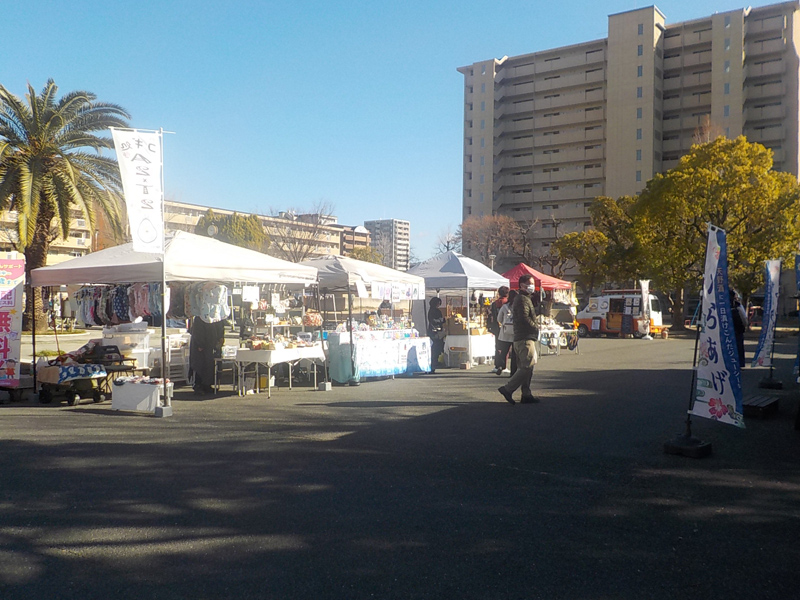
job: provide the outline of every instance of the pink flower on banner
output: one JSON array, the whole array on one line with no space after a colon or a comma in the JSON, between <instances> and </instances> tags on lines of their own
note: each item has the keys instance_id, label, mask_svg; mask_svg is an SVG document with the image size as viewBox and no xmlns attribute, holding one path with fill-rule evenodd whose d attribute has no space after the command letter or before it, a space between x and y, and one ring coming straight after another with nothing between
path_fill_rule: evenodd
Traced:
<instances>
[{"instance_id":1,"label":"pink flower on banner","mask_svg":"<svg viewBox=\"0 0 800 600\"><path fill-rule=\"evenodd\" d=\"M720 398L711 398L709 402L709 412L713 417L718 418L722 418L728 413L728 409Z\"/></svg>"}]
</instances>

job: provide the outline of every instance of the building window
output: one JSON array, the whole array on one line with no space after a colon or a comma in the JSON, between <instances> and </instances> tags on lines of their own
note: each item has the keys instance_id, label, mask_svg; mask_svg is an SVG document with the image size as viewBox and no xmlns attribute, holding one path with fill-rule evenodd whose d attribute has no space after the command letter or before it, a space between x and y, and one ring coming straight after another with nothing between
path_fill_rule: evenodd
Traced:
<instances>
[{"instance_id":1,"label":"building window","mask_svg":"<svg viewBox=\"0 0 800 600\"><path fill-rule=\"evenodd\" d=\"M730 83L725 83L724 86L724 94L726 95L730 94Z\"/></svg>"},{"instance_id":2,"label":"building window","mask_svg":"<svg viewBox=\"0 0 800 600\"><path fill-rule=\"evenodd\" d=\"M723 110L723 116L725 117L729 117L730 115L730 106L728 105L724 105Z\"/></svg>"},{"instance_id":3,"label":"building window","mask_svg":"<svg viewBox=\"0 0 800 600\"><path fill-rule=\"evenodd\" d=\"M485 182L485 178L484 174L481 174L480 177L480 184L484 184Z\"/></svg>"},{"instance_id":4,"label":"building window","mask_svg":"<svg viewBox=\"0 0 800 600\"><path fill-rule=\"evenodd\" d=\"M640 106L638 109L637 107L637 114L636 112L637 118L638 119L642 119L643 115L643 110Z\"/></svg>"},{"instance_id":5,"label":"building window","mask_svg":"<svg viewBox=\"0 0 800 600\"><path fill-rule=\"evenodd\" d=\"M641 182L642 179L642 175L640 170L637 170L636 173L636 180L637 182Z\"/></svg>"},{"instance_id":6,"label":"building window","mask_svg":"<svg viewBox=\"0 0 800 600\"><path fill-rule=\"evenodd\" d=\"M486 105L485 101L482 101L481 104L481 111L485 111L485 105Z\"/></svg>"},{"instance_id":7,"label":"building window","mask_svg":"<svg viewBox=\"0 0 800 600\"><path fill-rule=\"evenodd\" d=\"M642 159L642 151L641 149L637 149L636 152L636 159L637 161L641 161Z\"/></svg>"},{"instance_id":8,"label":"building window","mask_svg":"<svg viewBox=\"0 0 800 600\"><path fill-rule=\"evenodd\" d=\"M486 92L486 85L487 84L483 83L481 85L481 92L484 93Z\"/></svg>"},{"instance_id":9,"label":"building window","mask_svg":"<svg viewBox=\"0 0 800 600\"><path fill-rule=\"evenodd\" d=\"M724 24L725 28L729 28L731 24L731 19L730 15L726 15L724 18Z\"/></svg>"},{"instance_id":10,"label":"building window","mask_svg":"<svg viewBox=\"0 0 800 600\"><path fill-rule=\"evenodd\" d=\"M730 72L730 61L728 60L727 59L724 63L724 70L726 73Z\"/></svg>"},{"instance_id":11,"label":"building window","mask_svg":"<svg viewBox=\"0 0 800 600\"><path fill-rule=\"evenodd\" d=\"M483 138L481 138L480 143L480 147L483 148L485 147L485 139Z\"/></svg>"},{"instance_id":12,"label":"building window","mask_svg":"<svg viewBox=\"0 0 800 600\"><path fill-rule=\"evenodd\" d=\"M643 89L640 85L640 87L637 87L637 98L642 98L643 96Z\"/></svg>"},{"instance_id":13,"label":"building window","mask_svg":"<svg viewBox=\"0 0 800 600\"><path fill-rule=\"evenodd\" d=\"M484 202L484 194L482 191L480 194L479 200L480 202Z\"/></svg>"},{"instance_id":14,"label":"building window","mask_svg":"<svg viewBox=\"0 0 800 600\"><path fill-rule=\"evenodd\" d=\"M481 120L480 125L480 129L485 129L485 120Z\"/></svg>"},{"instance_id":15,"label":"building window","mask_svg":"<svg viewBox=\"0 0 800 600\"><path fill-rule=\"evenodd\" d=\"M643 35L644 27L644 25L642 24L638 24L638 35Z\"/></svg>"},{"instance_id":16,"label":"building window","mask_svg":"<svg viewBox=\"0 0 800 600\"><path fill-rule=\"evenodd\" d=\"M486 73L486 67L484 64L482 67L482 73L480 74L485 75Z\"/></svg>"},{"instance_id":17,"label":"building window","mask_svg":"<svg viewBox=\"0 0 800 600\"><path fill-rule=\"evenodd\" d=\"M642 77L643 75L643 66L641 65L640 64L637 68L637 77Z\"/></svg>"},{"instance_id":18,"label":"building window","mask_svg":"<svg viewBox=\"0 0 800 600\"><path fill-rule=\"evenodd\" d=\"M724 50L729 52L731 43L730 41L730 38L725 38L724 43Z\"/></svg>"},{"instance_id":19,"label":"building window","mask_svg":"<svg viewBox=\"0 0 800 600\"><path fill-rule=\"evenodd\" d=\"M641 140L642 138L642 130L641 128L637 128L636 131L636 138L637 140Z\"/></svg>"}]
</instances>

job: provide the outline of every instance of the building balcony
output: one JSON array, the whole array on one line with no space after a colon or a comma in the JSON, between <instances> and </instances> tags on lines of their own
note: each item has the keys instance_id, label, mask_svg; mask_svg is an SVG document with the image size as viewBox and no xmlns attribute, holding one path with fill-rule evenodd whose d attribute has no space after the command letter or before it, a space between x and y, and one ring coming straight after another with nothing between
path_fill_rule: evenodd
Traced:
<instances>
[{"instance_id":1,"label":"building balcony","mask_svg":"<svg viewBox=\"0 0 800 600\"><path fill-rule=\"evenodd\" d=\"M524 115L532 115L534 110L534 102L532 98L530 100L511 103L508 102L497 108L502 110L501 115L506 115L509 117ZM498 115L497 110L496 108L495 114L496 118Z\"/></svg>"},{"instance_id":2,"label":"building balcony","mask_svg":"<svg viewBox=\"0 0 800 600\"><path fill-rule=\"evenodd\" d=\"M749 142L757 142L765 145L769 142L775 143L784 140L786 137L785 128L779 125L773 126L755 128L751 127L746 127L744 132Z\"/></svg>"},{"instance_id":3,"label":"building balcony","mask_svg":"<svg viewBox=\"0 0 800 600\"><path fill-rule=\"evenodd\" d=\"M779 39L756 41L748 41L746 45L746 56L750 59L762 55L783 53L787 47L786 42L783 38Z\"/></svg>"},{"instance_id":4,"label":"building balcony","mask_svg":"<svg viewBox=\"0 0 800 600\"><path fill-rule=\"evenodd\" d=\"M760 63L747 63L744 70L745 80L750 80L765 77L780 75L782 76L786 71L786 66L784 60L777 60L773 61Z\"/></svg>"},{"instance_id":5,"label":"building balcony","mask_svg":"<svg viewBox=\"0 0 800 600\"><path fill-rule=\"evenodd\" d=\"M664 72L680 69L683 65L683 55L675 56L663 59L663 65L662 67Z\"/></svg>"},{"instance_id":6,"label":"building balcony","mask_svg":"<svg viewBox=\"0 0 800 600\"><path fill-rule=\"evenodd\" d=\"M786 114L785 106L782 105L778 106L766 106L758 108L754 107L750 107L745 110L744 120L747 125L760 122L767 121L781 120L785 118Z\"/></svg>"},{"instance_id":7,"label":"building balcony","mask_svg":"<svg viewBox=\"0 0 800 600\"><path fill-rule=\"evenodd\" d=\"M711 84L711 72L705 72L701 73L687 74L680 77L665 78L663 88L664 93L686 89L696 88L705 86L710 88Z\"/></svg>"},{"instance_id":8,"label":"building balcony","mask_svg":"<svg viewBox=\"0 0 800 600\"><path fill-rule=\"evenodd\" d=\"M771 98L783 98L786 93L786 85L782 82L776 82L763 85L749 85L745 86L745 97L747 101Z\"/></svg>"},{"instance_id":9,"label":"building balcony","mask_svg":"<svg viewBox=\"0 0 800 600\"><path fill-rule=\"evenodd\" d=\"M759 34L771 32L780 32L786 29L786 17L783 15L776 15L776 16L764 19L752 20L748 18L745 22L745 28L746 26L745 36L748 37Z\"/></svg>"},{"instance_id":10,"label":"building balcony","mask_svg":"<svg viewBox=\"0 0 800 600\"><path fill-rule=\"evenodd\" d=\"M511 98L530 96L534 95L535 87L533 82L521 83L515 84L507 82L498 89L495 98L496 101L505 100L506 102Z\"/></svg>"}]
</instances>

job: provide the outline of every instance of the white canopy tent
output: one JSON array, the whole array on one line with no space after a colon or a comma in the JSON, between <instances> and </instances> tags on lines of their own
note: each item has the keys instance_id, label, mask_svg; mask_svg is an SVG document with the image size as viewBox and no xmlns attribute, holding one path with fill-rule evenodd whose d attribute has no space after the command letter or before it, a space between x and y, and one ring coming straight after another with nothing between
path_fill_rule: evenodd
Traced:
<instances>
[{"instance_id":1,"label":"white canopy tent","mask_svg":"<svg viewBox=\"0 0 800 600\"><path fill-rule=\"evenodd\" d=\"M452 290L464 293L466 308L466 319L470 322L470 290L495 290L500 287L509 285L509 280L481 263L454 251L450 251L431 258L409 270L409 273L424 277L426 286L429 290L435 290L437 294L443 290ZM484 344L473 336L468 335L456 345L464 345L467 349L468 355L471 361L474 353L480 351ZM425 312L427 322L427 311L422 307ZM494 348L494 341L489 343ZM448 343L452 338L448 335Z\"/></svg>"},{"instance_id":2,"label":"white canopy tent","mask_svg":"<svg viewBox=\"0 0 800 600\"><path fill-rule=\"evenodd\" d=\"M134 252L130 243L105 249L55 265L32 270L32 285L37 286L49 286L69 284L105 284L147 282L172 281L209 281L312 284L317 281L317 270L312 266L296 264L255 251L183 231L167 233L164 255L159 254Z\"/></svg>"},{"instance_id":3,"label":"white canopy tent","mask_svg":"<svg viewBox=\"0 0 800 600\"><path fill-rule=\"evenodd\" d=\"M424 296L424 287L425 283L423 277L400 271L381 265L342 256L334 255L305 261L301 264L314 267L318 270L319 286L331 290L345 290L359 281L370 286L374 283L397 283L422 286L420 290L420 296Z\"/></svg>"},{"instance_id":4,"label":"white canopy tent","mask_svg":"<svg viewBox=\"0 0 800 600\"><path fill-rule=\"evenodd\" d=\"M132 243L115 246L58 264L35 269L31 273L32 285L37 287L76 284L107 284L200 281L300 284L305 285L317 283L317 271L315 267L296 264L255 251L183 231L177 231L166 234L164 254L133 252ZM162 319L162 364L167 367L165 321ZM167 307L163 307L164 299L162 290L162 312L166 317ZM33 335L33 349L35 355L35 335Z\"/></svg>"},{"instance_id":5,"label":"white canopy tent","mask_svg":"<svg viewBox=\"0 0 800 600\"><path fill-rule=\"evenodd\" d=\"M449 251L426 260L408 271L411 274L423 277L427 288L439 290L445 289L460 290L480 289L485 290L496 289L503 285L508 286L509 280L477 261L454 251Z\"/></svg>"},{"instance_id":6,"label":"white canopy tent","mask_svg":"<svg viewBox=\"0 0 800 600\"><path fill-rule=\"evenodd\" d=\"M315 267L318 271L319 287L321 292L345 291L348 296L348 328L350 332L351 364L353 373L356 373L353 337L352 297L354 288L362 294L369 293L372 298L382 297L375 294L378 290L375 286L397 284L411 291L408 296L403 296L403 300L424 299L425 293L424 278L377 264L337 255L333 255L305 261L301 264Z\"/></svg>"}]
</instances>

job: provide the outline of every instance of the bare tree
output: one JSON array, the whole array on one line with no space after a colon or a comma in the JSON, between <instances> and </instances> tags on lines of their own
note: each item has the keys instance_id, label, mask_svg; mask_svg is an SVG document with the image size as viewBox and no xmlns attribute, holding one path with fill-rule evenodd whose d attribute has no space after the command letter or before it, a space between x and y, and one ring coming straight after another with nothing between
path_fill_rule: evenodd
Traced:
<instances>
[{"instance_id":1,"label":"bare tree","mask_svg":"<svg viewBox=\"0 0 800 600\"><path fill-rule=\"evenodd\" d=\"M316 256L329 254L327 250L334 242L334 237L338 240L338 233L328 228L329 224L333 222L333 206L327 202L319 202L314 204L310 210L291 208L281 211L272 208L269 216L262 218L265 228L270 238L272 251L279 257L294 262L299 262Z\"/></svg>"},{"instance_id":2,"label":"bare tree","mask_svg":"<svg viewBox=\"0 0 800 600\"><path fill-rule=\"evenodd\" d=\"M701 144L711 142L725 135L725 129L718 123L711 121L710 115L707 114L702 116L702 122L695 130L693 134L693 144Z\"/></svg>"},{"instance_id":3,"label":"bare tree","mask_svg":"<svg viewBox=\"0 0 800 600\"><path fill-rule=\"evenodd\" d=\"M441 254L451 251L455 251L460 252L462 247L462 243L460 231L454 233L449 226L445 229L441 230L437 237L436 251Z\"/></svg>"},{"instance_id":4,"label":"bare tree","mask_svg":"<svg viewBox=\"0 0 800 600\"><path fill-rule=\"evenodd\" d=\"M506 257L514 254L514 244L518 234L515 221L506 215L486 215L479 217L471 217L462 223L460 230L460 234L462 241L462 252L466 255L482 262L488 266L491 262L490 256Z\"/></svg>"}]
</instances>

